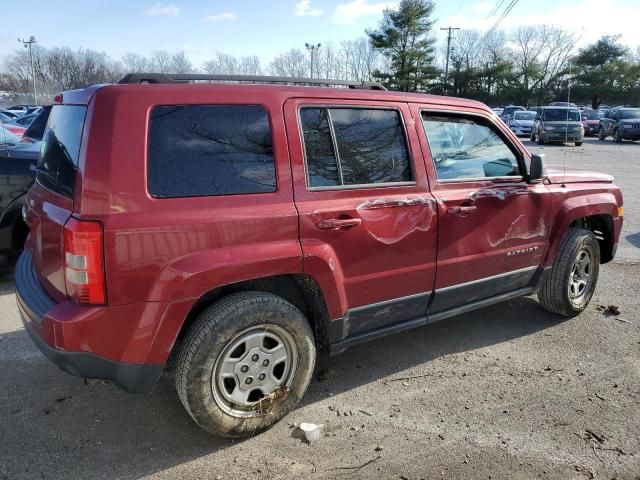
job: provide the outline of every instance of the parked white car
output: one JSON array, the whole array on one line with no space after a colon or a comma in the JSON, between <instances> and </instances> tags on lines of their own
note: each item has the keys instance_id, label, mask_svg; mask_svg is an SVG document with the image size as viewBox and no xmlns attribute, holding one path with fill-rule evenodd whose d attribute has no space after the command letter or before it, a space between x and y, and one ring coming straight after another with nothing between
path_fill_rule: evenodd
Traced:
<instances>
[{"instance_id":1,"label":"parked white car","mask_svg":"<svg viewBox=\"0 0 640 480\"><path fill-rule=\"evenodd\" d=\"M509 126L514 133L518 136L530 136L532 127L536 116L536 111L515 111L512 118L509 121Z\"/></svg>"}]
</instances>

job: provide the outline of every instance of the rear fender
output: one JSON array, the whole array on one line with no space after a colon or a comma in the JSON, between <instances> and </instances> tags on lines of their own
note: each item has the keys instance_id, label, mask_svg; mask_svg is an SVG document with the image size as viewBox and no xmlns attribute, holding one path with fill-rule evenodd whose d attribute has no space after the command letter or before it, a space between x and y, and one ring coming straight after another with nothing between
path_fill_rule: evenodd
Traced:
<instances>
[{"instance_id":1,"label":"rear fender","mask_svg":"<svg viewBox=\"0 0 640 480\"><path fill-rule=\"evenodd\" d=\"M215 288L252 279L281 275L302 273L302 255L298 240L256 245L250 244L201 251L178 259L168 265L163 269L154 283L149 300L158 301L180 302L187 299L195 300Z\"/></svg>"},{"instance_id":2,"label":"rear fender","mask_svg":"<svg viewBox=\"0 0 640 480\"><path fill-rule=\"evenodd\" d=\"M317 281L320 288L323 293L327 309L329 319L331 320L342 317L348 309L345 289L344 276L338 256L330 245L325 243L313 240L303 240L304 262L304 273Z\"/></svg>"}]
</instances>

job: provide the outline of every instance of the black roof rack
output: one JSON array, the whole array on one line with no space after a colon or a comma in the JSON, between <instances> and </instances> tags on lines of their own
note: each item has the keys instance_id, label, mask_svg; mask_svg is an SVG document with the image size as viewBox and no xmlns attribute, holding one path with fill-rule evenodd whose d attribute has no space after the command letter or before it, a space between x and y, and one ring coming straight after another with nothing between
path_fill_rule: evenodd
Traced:
<instances>
[{"instance_id":1,"label":"black roof rack","mask_svg":"<svg viewBox=\"0 0 640 480\"><path fill-rule=\"evenodd\" d=\"M124 76L117 84L139 84L143 83L154 84L182 84L192 82L239 83L285 84L290 85L327 86L337 86L355 89L388 90L381 84L376 82L362 81L363 82L339 80L308 78L265 76L242 75L221 75L199 74L173 74L151 73L132 73Z\"/></svg>"}]
</instances>

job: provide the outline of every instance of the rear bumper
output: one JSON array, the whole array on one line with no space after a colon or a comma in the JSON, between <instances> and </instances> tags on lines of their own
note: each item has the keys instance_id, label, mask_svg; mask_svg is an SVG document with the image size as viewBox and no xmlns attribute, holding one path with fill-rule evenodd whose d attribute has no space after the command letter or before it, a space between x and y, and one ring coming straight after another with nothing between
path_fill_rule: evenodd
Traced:
<instances>
[{"instance_id":1,"label":"rear bumper","mask_svg":"<svg viewBox=\"0 0 640 480\"><path fill-rule=\"evenodd\" d=\"M60 334L64 338L65 326L78 328L78 324L91 317L87 315L88 308L75 306L67 302L63 304L56 304L41 287L32 267L31 252L27 249L18 260L15 279L17 303L25 328L36 345L45 356L63 370L79 377L110 380L126 391L134 393L143 393L152 391L158 380L164 367L164 363L156 364L139 364L116 361L88 351L69 351L59 348L50 340ZM60 318L61 312L66 318ZM50 314L57 309L53 316ZM103 311L109 307L102 307Z\"/></svg>"}]
</instances>

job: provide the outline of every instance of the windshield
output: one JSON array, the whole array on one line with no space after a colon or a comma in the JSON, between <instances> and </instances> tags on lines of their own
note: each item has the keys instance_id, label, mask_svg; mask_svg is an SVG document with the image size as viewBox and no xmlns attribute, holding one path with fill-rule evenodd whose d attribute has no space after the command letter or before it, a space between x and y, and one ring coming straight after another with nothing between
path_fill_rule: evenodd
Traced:
<instances>
[{"instance_id":1,"label":"windshield","mask_svg":"<svg viewBox=\"0 0 640 480\"><path fill-rule=\"evenodd\" d=\"M547 109L543 111L543 120L548 121L580 121L580 113L578 110L559 108L557 109Z\"/></svg>"},{"instance_id":2,"label":"windshield","mask_svg":"<svg viewBox=\"0 0 640 480\"><path fill-rule=\"evenodd\" d=\"M536 115L536 112L528 112L518 111L514 113L514 119L517 120L534 120Z\"/></svg>"},{"instance_id":3,"label":"windshield","mask_svg":"<svg viewBox=\"0 0 640 480\"><path fill-rule=\"evenodd\" d=\"M640 109L632 109L634 110L628 109L630 110L620 110L620 117L621 119L625 119L640 118Z\"/></svg>"},{"instance_id":4,"label":"windshield","mask_svg":"<svg viewBox=\"0 0 640 480\"><path fill-rule=\"evenodd\" d=\"M584 111L583 110L582 115L583 120L597 120L603 117L603 112L597 111Z\"/></svg>"}]
</instances>

